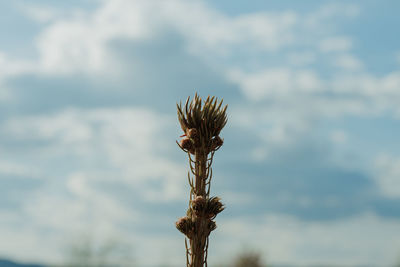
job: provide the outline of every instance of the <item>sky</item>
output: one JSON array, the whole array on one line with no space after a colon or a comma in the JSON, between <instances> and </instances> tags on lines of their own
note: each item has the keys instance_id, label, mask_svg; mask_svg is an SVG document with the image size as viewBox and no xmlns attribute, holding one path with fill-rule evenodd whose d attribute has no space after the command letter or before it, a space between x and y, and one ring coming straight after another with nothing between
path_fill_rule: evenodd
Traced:
<instances>
[{"instance_id":1,"label":"sky","mask_svg":"<svg viewBox=\"0 0 400 267\"><path fill-rule=\"evenodd\" d=\"M225 145L215 154L211 194L221 197L227 208L217 218L218 229L210 237L209 265L225 264L243 250L258 251L268 263L297 265L328 264L348 266L391 266L400 261L400 88L399 1L385 1L308 1L115 0L27 1L0 1L0 257L26 262L61 263L67 261L71 246L88 243L100 251L113 245L112 257L141 266L182 266L185 260L184 237L174 228L174 222L186 212L188 198L187 157L174 143L182 135L176 115L176 103L198 92L203 98L213 94L228 104L228 123L221 134Z\"/></svg>"}]
</instances>

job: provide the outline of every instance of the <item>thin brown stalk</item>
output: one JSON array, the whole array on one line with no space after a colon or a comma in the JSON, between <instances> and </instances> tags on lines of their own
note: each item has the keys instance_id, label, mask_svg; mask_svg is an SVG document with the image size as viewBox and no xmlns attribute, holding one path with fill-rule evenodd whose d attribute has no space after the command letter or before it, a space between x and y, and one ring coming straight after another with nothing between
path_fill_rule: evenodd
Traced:
<instances>
[{"instance_id":1,"label":"thin brown stalk","mask_svg":"<svg viewBox=\"0 0 400 267\"><path fill-rule=\"evenodd\" d=\"M190 186L189 207L186 217L182 217L177 221L176 226L186 237L185 242L187 267L202 267L207 266L208 247L210 234L216 227L214 220L217 214L224 209L218 197L210 197L212 170L211 166L213 161L214 153L222 146L223 141L219 136L220 132L227 122L226 111L227 106L222 108L222 101L218 102L218 99L214 97L209 97L204 101L196 94L193 100L187 99L184 108L181 103L177 105L177 111L179 122L184 133L183 138L178 144L181 149L188 154L189 165L188 181Z\"/></svg>"}]
</instances>

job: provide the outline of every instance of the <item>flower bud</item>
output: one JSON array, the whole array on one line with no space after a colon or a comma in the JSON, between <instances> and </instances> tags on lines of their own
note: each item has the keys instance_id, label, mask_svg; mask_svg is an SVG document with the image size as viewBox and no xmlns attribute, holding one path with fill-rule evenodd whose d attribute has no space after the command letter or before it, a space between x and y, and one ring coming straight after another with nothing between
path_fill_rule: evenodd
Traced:
<instances>
[{"instance_id":1,"label":"flower bud","mask_svg":"<svg viewBox=\"0 0 400 267\"><path fill-rule=\"evenodd\" d=\"M180 217L176 223L176 228L181 232L187 236L189 238L191 238L193 236L194 230L194 224L190 218L188 217Z\"/></svg>"},{"instance_id":2,"label":"flower bud","mask_svg":"<svg viewBox=\"0 0 400 267\"><path fill-rule=\"evenodd\" d=\"M196 128L190 128L192 129L187 129L186 133L187 137L191 138L193 139L198 137L198 133Z\"/></svg>"},{"instance_id":3,"label":"flower bud","mask_svg":"<svg viewBox=\"0 0 400 267\"><path fill-rule=\"evenodd\" d=\"M199 216L204 215L204 211L206 204L206 202L203 196L198 196L193 200L192 201L192 208L196 216Z\"/></svg>"},{"instance_id":4,"label":"flower bud","mask_svg":"<svg viewBox=\"0 0 400 267\"><path fill-rule=\"evenodd\" d=\"M183 137L185 138L181 139L180 143L180 147L184 149L189 151L193 149L193 144L191 140L187 137Z\"/></svg>"},{"instance_id":5,"label":"flower bud","mask_svg":"<svg viewBox=\"0 0 400 267\"><path fill-rule=\"evenodd\" d=\"M224 205L220 202L220 198L218 197L213 197L209 199L208 200L206 204L206 214L208 218L212 218L214 217L225 209Z\"/></svg>"}]
</instances>

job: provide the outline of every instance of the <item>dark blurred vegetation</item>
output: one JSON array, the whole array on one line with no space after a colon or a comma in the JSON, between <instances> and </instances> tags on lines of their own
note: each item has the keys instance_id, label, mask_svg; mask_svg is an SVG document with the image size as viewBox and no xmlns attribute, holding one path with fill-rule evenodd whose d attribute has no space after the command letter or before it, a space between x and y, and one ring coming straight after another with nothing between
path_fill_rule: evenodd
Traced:
<instances>
[{"instance_id":1,"label":"dark blurred vegetation","mask_svg":"<svg viewBox=\"0 0 400 267\"><path fill-rule=\"evenodd\" d=\"M24 264L15 262L10 260L0 259L0 267L44 267L43 265L35 264Z\"/></svg>"},{"instance_id":2,"label":"dark blurred vegetation","mask_svg":"<svg viewBox=\"0 0 400 267\"><path fill-rule=\"evenodd\" d=\"M69 245L66 252L66 257L65 264L61 267L132 267L136 266L133 260L132 250L129 245L117 240L108 240L102 243L96 245L90 237L81 237L79 240Z\"/></svg>"},{"instance_id":3,"label":"dark blurred vegetation","mask_svg":"<svg viewBox=\"0 0 400 267\"><path fill-rule=\"evenodd\" d=\"M270 265L267 265L264 261L262 257L261 253L257 252L258 251L243 250L235 257L229 261L222 262L216 267L270 267Z\"/></svg>"},{"instance_id":4,"label":"dark blurred vegetation","mask_svg":"<svg viewBox=\"0 0 400 267\"><path fill-rule=\"evenodd\" d=\"M136 267L134 266L145 267L135 264L133 258L132 250L129 245L123 243L117 240L109 240L98 245L95 245L93 241L88 237L84 238L81 237L79 241L69 244L66 254L65 264L55 266L50 266L35 264L24 264L18 263L8 260L4 260L0 259L0 267ZM223 262L215 267L270 267L273 266L265 263L260 253L253 251L245 251L238 254L233 260ZM337 265L321 264L323 265L313 265L309 267L340 267ZM165 263L158 266L162 267L177 267ZM390 266L400 267L400 256L396 264ZM284 267L294 267L300 265L284 265ZM283 267L283 265L272 265L277 267Z\"/></svg>"},{"instance_id":5,"label":"dark blurred vegetation","mask_svg":"<svg viewBox=\"0 0 400 267\"><path fill-rule=\"evenodd\" d=\"M235 260L233 264L233 267L268 267L262 262L262 258L260 253L247 251L240 254Z\"/></svg>"}]
</instances>

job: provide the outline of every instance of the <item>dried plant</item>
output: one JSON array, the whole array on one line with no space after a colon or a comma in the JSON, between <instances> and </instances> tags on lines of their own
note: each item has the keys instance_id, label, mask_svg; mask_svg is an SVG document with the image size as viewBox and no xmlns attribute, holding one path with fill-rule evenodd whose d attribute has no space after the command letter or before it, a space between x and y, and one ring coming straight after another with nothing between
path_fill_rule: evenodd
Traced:
<instances>
[{"instance_id":1,"label":"dried plant","mask_svg":"<svg viewBox=\"0 0 400 267\"><path fill-rule=\"evenodd\" d=\"M188 173L188 179L190 187L190 193L189 206L186 216L179 219L176 223L176 228L185 235L186 257L187 267L200 267L207 266L207 259L209 239L210 232L216 229L216 224L214 220L218 213L224 210L224 206L218 197L210 197L210 184L212 177L212 170L211 166L215 152L223 145L223 140L219 136L220 132L226 124L227 120L226 112L227 106L222 107L222 101L210 96L204 101L196 94L192 101L189 96L184 106L177 104L178 118L182 129L184 133L178 145L188 155L190 170Z\"/></svg>"}]
</instances>

